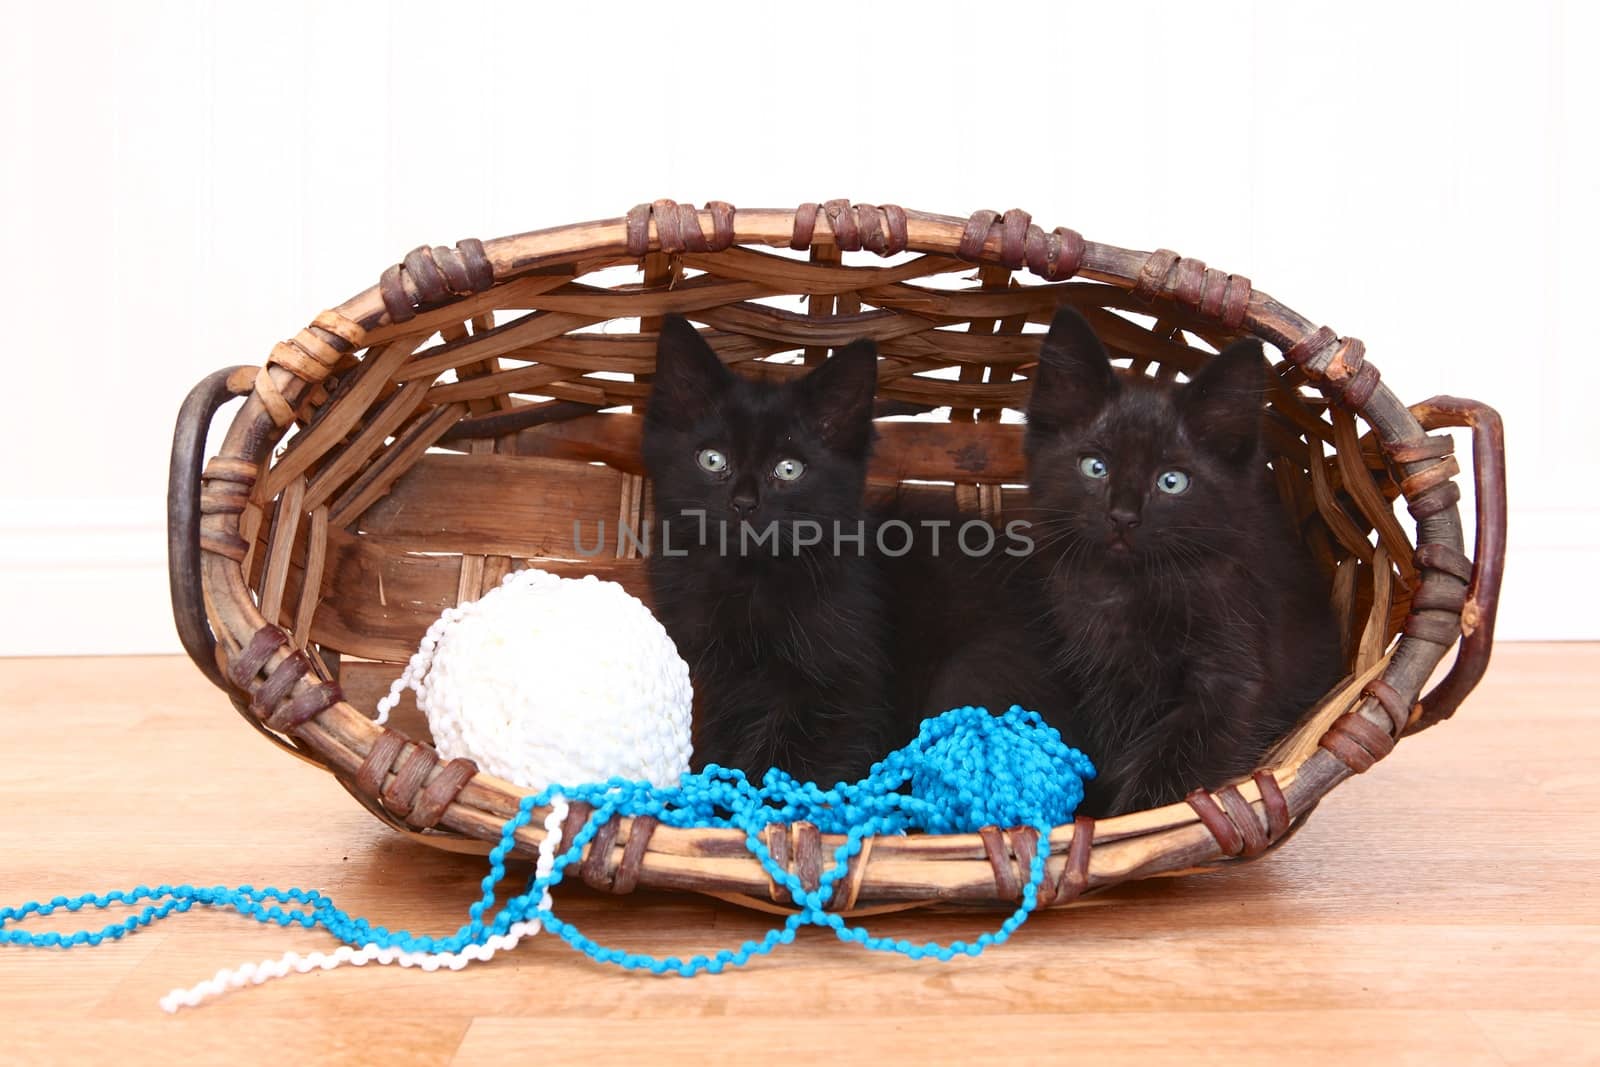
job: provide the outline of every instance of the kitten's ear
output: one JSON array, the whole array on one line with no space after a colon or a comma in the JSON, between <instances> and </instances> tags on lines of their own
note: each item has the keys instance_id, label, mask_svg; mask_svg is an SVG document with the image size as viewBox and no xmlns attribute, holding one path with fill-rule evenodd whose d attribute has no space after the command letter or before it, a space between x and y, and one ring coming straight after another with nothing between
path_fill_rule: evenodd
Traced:
<instances>
[{"instance_id":1,"label":"kitten's ear","mask_svg":"<svg viewBox=\"0 0 1600 1067\"><path fill-rule=\"evenodd\" d=\"M719 404L722 393L735 378L692 325L680 315L666 315L661 324L651 393L647 405L647 417L666 424L685 426L696 422Z\"/></svg>"},{"instance_id":2,"label":"kitten's ear","mask_svg":"<svg viewBox=\"0 0 1600 1067\"><path fill-rule=\"evenodd\" d=\"M833 356L805 376L798 384L819 434L830 447L849 454L864 454L870 445L877 379L877 347L873 341L862 339L836 350Z\"/></svg>"},{"instance_id":3,"label":"kitten's ear","mask_svg":"<svg viewBox=\"0 0 1600 1067\"><path fill-rule=\"evenodd\" d=\"M1192 438L1202 446L1229 461L1243 460L1254 452L1261 435L1263 414L1269 371L1261 343L1253 338L1234 342L1208 361L1182 389L1179 404L1185 427Z\"/></svg>"},{"instance_id":4,"label":"kitten's ear","mask_svg":"<svg viewBox=\"0 0 1600 1067\"><path fill-rule=\"evenodd\" d=\"M1057 312L1041 345L1039 364L1035 373L1027 411L1028 424L1042 427L1059 428L1083 424L1100 411L1115 388L1116 383L1108 352L1080 313L1070 308L1062 308Z\"/></svg>"}]
</instances>

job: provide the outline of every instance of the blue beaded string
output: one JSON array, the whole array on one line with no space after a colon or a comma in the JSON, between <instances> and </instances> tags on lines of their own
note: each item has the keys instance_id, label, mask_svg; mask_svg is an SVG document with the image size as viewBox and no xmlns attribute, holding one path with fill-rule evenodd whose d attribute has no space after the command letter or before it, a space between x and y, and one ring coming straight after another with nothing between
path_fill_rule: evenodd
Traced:
<instances>
[{"instance_id":1,"label":"blue beaded string","mask_svg":"<svg viewBox=\"0 0 1600 1067\"><path fill-rule=\"evenodd\" d=\"M0 944L67 949L114 940L195 905L231 910L264 924L320 928L354 948L371 944L418 953L456 952L507 931L513 923L536 919L570 946L599 962L631 970L688 976L740 966L794 940L797 930L809 924L830 929L842 941L915 959L976 955L1007 940L1036 908L1053 826L1070 821L1095 767L1034 713L1015 706L1001 716L967 706L924 721L916 740L877 763L862 781L825 788L771 769L756 787L742 772L712 765L668 789L620 778L573 787L554 785L524 799L504 825L467 923L442 938L391 930L345 912L319 890L162 884L0 908ZM616 816L651 816L667 827L743 829L747 847L773 881L787 889L797 911L759 940L745 940L738 948L684 958L627 952L601 945L540 904L546 890L557 887L603 823ZM880 937L825 908L866 837L888 834L970 832L987 825L1032 827L1039 836L1019 907L994 930L967 941L917 943ZM495 909L496 893L518 833L557 794L593 806L587 822L562 848L548 876L533 876L525 889ZM773 858L761 836L767 825L809 821L825 833L845 836L813 891ZM14 927L33 916L148 902L136 915L94 931L32 933Z\"/></svg>"}]
</instances>

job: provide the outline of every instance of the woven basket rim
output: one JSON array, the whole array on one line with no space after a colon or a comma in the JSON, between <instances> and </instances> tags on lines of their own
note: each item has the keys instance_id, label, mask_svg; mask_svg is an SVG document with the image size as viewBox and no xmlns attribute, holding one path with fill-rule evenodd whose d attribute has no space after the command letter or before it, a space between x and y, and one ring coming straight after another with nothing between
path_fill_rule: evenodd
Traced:
<instances>
[{"instance_id":1,"label":"woven basket rim","mask_svg":"<svg viewBox=\"0 0 1600 1067\"><path fill-rule=\"evenodd\" d=\"M1047 233L1022 212L977 212L968 218L837 201L791 209L737 209L716 202L701 209L659 200L622 216L413 252L375 284L325 313L233 384L248 392L202 482L199 574L220 664L236 684L235 703L249 720L285 747L334 773L371 810L394 828L439 843L437 830L419 831L379 799L408 774L416 779L406 806L428 805L432 825L468 839L451 847L484 852L527 790L417 754L428 746L394 742L309 664L283 687L295 649L282 630L261 616L241 566L240 511L215 504L252 491L297 408L343 358L399 338L462 320L492 288L556 284L592 269L665 253L688 261L774 247L901 252L1036 274L1048 281L1100 281L1143 301L1170 301L1224 330L1247 332L1274 345L1337 405L1364 418L1390 461L1418 525L1417 562L1424 588L1464 583L1462 532L1448 449L1428 429L1465 423L1445 397L1408 409L1381 380L1359 341L1316 325L1243 279L1163 249L1145 252L1089 241L1061 227ZM1251 780L1153 811L1063 825L1050 834L1049 904L1069 904L1084 892L1152 874L1181 872L1260 854L1287 836L1331 788L1388 753L1399 734L1427 723L1420 691L1455 641L1440 640L1440 625L1491 630L1499 568L1487 583L1476 580L1464 607L1422 611L1368 676L1347 680L1339 692L1351 705L1303 761L1259 773ZM976 833L879 839L866 851L900 890L857 902L863 883L872 883L865 854L842 882L834 906L845 911L935 903L1008 903L1035 847L1027 830L995 828ZM647 828L637 848L632 821L620 820L590 847L598 860L584 863L585 879L622 893L639 884L712 893L758 907L782 907L787 901L745 851L742 831ZM770 843L814 885L816 864L843 840L800 824L770 831ZM988 886L931 881L921 886L905 865L958 856L993 871ZM542 835L538 819L517 836L519 847L533 849ZM697 294L687 286L672 297L691 318ZM697 878L698 864L716 861L720 878ZM270 730L257 719L269 712L280 727ZM385 749L373 782L375 749Z\"/></svg>"}]
</instances>

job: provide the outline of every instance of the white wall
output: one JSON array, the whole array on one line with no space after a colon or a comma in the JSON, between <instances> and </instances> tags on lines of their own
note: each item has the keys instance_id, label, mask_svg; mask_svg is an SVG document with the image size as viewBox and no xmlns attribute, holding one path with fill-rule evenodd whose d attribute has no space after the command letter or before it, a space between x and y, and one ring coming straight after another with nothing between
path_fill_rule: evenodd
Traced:
<instances>
[{"instance_id":1,"label":"white wall","mask_svg":"<svg viewBox=\"0 0 1600 1067\"><path fill-rule=\"evenodd\" d=\"M1040 220L1133 248L1171 247L1240 273L1310 316L1358 337L1404 399L1448 392L1494 401L1508 421L1513 528L1501 627L1505 638L1599 638L1592 557L1600 535L1589 405L1600 392L1589 313L1597 212L1595 4L1195 3L617 4L108 3L4 3L0 53L0 301L10 357L0 456L0 654L175 650L164 591L164 473L173 413L189 385L217 365L257 361L317 311L361 290L410 247L616 215L653 197L779 207L836 195L952 213L1022 205Z\"/></svg>"}]
</instances>

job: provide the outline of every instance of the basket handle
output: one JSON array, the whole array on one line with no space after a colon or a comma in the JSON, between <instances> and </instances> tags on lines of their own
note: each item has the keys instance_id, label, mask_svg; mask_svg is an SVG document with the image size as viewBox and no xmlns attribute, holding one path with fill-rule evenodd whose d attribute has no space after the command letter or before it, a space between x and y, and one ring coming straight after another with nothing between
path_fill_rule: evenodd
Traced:
<instances>
[{"instance_id":1,"label":"basket handle","mask_svg":"<svg viewBox=\"0 0 1600 1067\"><path fill-rule=\"evenodd\" d=\"M231 383L236 374L255 369L235 366L214 371L195 386L186 397L177 416L169 465L167 545L171 602L175 625L186 653L207 678L226 692L233 692L216 660L216 642L206 617L200 573L200 486L203 454L210 425L217 411L228 401L250 391L247 382L240 388Z\"/></svg>"},{"instance_id":2,"label":"basket handle","mask_svg":"<svg viewBox=\"0 0 1600 1067\"><path fill-rule=\"evenodd\" d=\"M1438 395L1410 408L1425 430L1453 427L1469 427L1472 435L1476 525L1471 577L1462 613L1463 633L1456 659L1446 677L1420 700L1420 713L1405 731L1412 734L1449 718L1484 675L1490 658L1505 557L1507 517L1503 424L1496 410L1478 401Z\"/></svg>"}]
</instances>

